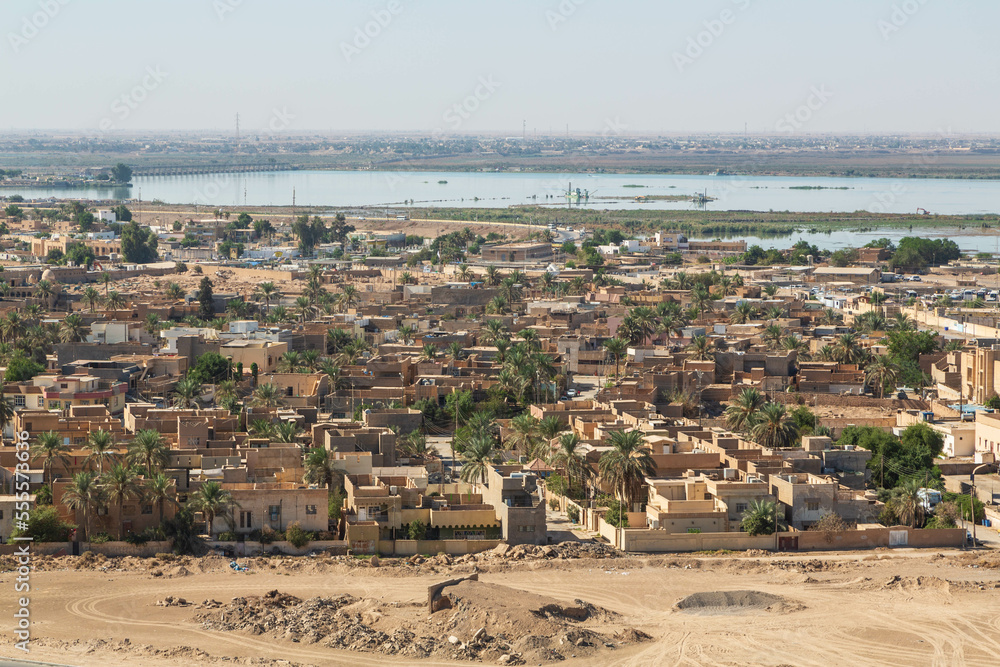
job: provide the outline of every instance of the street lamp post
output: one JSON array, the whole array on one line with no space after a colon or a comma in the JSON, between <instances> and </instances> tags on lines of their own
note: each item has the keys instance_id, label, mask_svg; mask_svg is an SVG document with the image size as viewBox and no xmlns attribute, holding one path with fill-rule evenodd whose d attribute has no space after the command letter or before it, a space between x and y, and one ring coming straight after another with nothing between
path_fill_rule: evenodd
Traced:
<instances>
[{"instance_id":1,"label":"street lamp post","mask_svg":"<svg viewBox=\"0 0 1000 667\"><path fill-rule=\"evenodd\" d=\"M974 502L976 497L975 490L975 475L980 469L992 467L992 462L987 464L983 464L974 468L970 476L971 485L970 488L970 515L972 523L972 546L975 547L976 543L976 522Z\"/></svg>"}]
</instances>

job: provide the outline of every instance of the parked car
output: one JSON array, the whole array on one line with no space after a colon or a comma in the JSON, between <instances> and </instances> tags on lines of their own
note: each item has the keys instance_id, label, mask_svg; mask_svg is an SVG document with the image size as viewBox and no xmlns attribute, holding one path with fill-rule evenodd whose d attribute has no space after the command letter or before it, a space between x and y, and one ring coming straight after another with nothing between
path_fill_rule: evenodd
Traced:
<instances>
[{"instance_id":1,"label":"parked car","mask_svg":"<svg viewBox=\"0 0 1000 667\"><path fill-rule=\"evenodd\" d=\"M578 391L575 389L568 389L566 393L569 397L575 397L578 395Z\"/></svg>"}]
</instances>

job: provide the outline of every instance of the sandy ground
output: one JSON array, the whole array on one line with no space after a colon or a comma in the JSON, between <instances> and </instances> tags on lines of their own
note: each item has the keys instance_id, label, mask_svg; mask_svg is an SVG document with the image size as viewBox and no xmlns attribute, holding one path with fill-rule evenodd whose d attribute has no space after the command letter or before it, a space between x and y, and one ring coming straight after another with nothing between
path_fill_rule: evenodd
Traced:
<instances>
[{"instance_id":1,"label":"sandy ground","mask_svg":"<svg viewBox=\"0 0 1000 667\"><path fill-rule=\"evenodd\" d=\"M486 566L479 580L543 594L570 603L578 598L620 614L623 621L650 634L654 640L601 652L602 665L996 665L1000 644L1000 559L997 555L956 552L929 553L906 549L845 554L720 557L665 556L634 559L516 562ZM242 574L230 571L219 558L167 578L140 571L88 570L35 571L31 607L34 634L30 656L16 656L9 629L0 634L0 655L78 665L300 664L304 665L471 664L437 659L417 661L369 653L352 653L278 639L204 630L196 621L194 608L157 607L154 602L172 594L199 602L210 597L225 603L233 596L260 595L274 588L302 598L342 594L408 604L425 601L427 584L469 571L469 566L412 571L386 566L376 569L306 561ZM785 603L768 609L757 607L674 608L686 596L722 591L757 591L781 597ZM593 658L566 656L565 665L593 665ZM0 591L13 589L13 573L0 574ZM710 600L741 600L742 594L698 596Z\"/></svg>"}]
</instances>

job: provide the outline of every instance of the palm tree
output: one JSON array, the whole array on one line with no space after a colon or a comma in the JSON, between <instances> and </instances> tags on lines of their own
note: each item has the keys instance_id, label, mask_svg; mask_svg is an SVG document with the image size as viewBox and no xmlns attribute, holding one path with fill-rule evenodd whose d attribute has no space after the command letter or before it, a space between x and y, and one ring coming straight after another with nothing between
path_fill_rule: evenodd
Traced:
<instances>
[{"instance_id":1,"label":"palm tree","mask_svg":"<svg viewBox=\"0 0 1000 667\"><path fill-rule=\"evenodd\" d=\"M698 311L701 316L706 312L711 312L714 298L709 291L704 285L697 285L691 292L691 300L692 304Z\"/></svg>"},{"instance_id":2,"label":"palm tree","mask_svg":"<svg viewBox=\"0 0 1000 667\"><path fill-rule=\"evenodd\" d=\"M284 402L281 397L280 389L275 385L269 383L258 386L253 394L252 403L259 406L270 408L281 406Z\"/></svg>"},{"instance_id":3,"label":"palm tree","mask_svg":"<svg viewBox=\"0 0 1000 667\"><path fill-rule=\"evenodd\" d=\"M743 528L750 536L767 535L773 534L777 523L777 504L773 501L761 499L755 499L750 502L747 510L743 513L742 522Z\"/></svg>"},{"instance_id":4,"label":"palm tree","mask_svg":"<svg viewBox=\"0 0 1000 667\"><path fill-rule=\"evenodd\" d=\"M916 323L904 313L898 313L893 316L892 323L894 327L897 331L908 332L916 330Z\"/></svg>"},{"instance_id":5,"label":"palm tree","mask_svg":"<svg viewBox=\"0 0 1000 667\"><path fill-rule=\"evenodd\" d=\"M560 437L558 449L550 456L549 463L554 466L560 466L565 470L569 489L573 488L573 478L579 476L582 480L590 469L587 465L585 455L580 451L579 438L575 433L565 433Z\"/></svg>"},{"instance_id":6,"label":"palm tree","mask_svg":"<svg viewBox=\"0 0 1000 667\"><path fill-rule=\"evenodd\" d=\"M725 409L725 418L727 427L735 431L747 431L753 426L755 417L760 409L767 403L766 396L756 389L751 387L743 390L734 402Z\"/></svg>"},{"instance_id":7,"label":"palm tree","mask_svg":"<svg viewBox=\"0 0 1000 667\"><path fill-rule=\"evenodd\" d=\"M655 473L655 467L650 449L646 444L642 431L611 431L608 440L611 448L601 456L598 467L601 478L615 490L615 495L626 508L631 508L633 504L641 495L645 482L645 478Z\"/></svg>"},{"instance_id":8,"label":"palm tree","mask_svg":"<svg viewBox=\"0 0 1000 667\"><path fill-rule=\"evenodd\" d=\"M191 502L192 509L201 512L205 520L207 534L211 539L212 533L212 525L216 516L227 513L239 505L234 501L230 492L223 489L220 483L214 481L210 481L203 484L195 494Z\"/></svg>"},{"instance_id":9,"label":"palm tree","mask_svg":"<svg viewBox=\"0 0 1000 667\"><path fill-rule=\"evenodd\" d=\"M763 289L764 293L768 296L773 296L777 293L778 289L777 285L771 284L767 284Z\"/></svg>"},{"instance_id":10,"label":"palm tree","mask_svg":"<svg viewBox=\"0 0 1000 667\"><path fill-rule=\"evenodd\" d=\"M876 312L883 313L883 306L887 299L886 294L881 291L874 291L870 293L869 298L870 304L877 309Z\"/></svg>"},{"instance_id":11,"label":"palm tree","mask_svg":"<svg viewBox=\"0 0 1000 667\"><path fill-rule=\"evenodd\" d=\"M129 465L122 463L115 463L110 470L101 477L101 485L109 501L118 505L118 540L123 538L123 508L125 500L140 497L140 488L139 477Z\"/></svg>"},{"instance_id":12,"label":"palm tree","mask_svg":"<svg viewBox=\"0 0 1000 667\"><path fill-rule=\"evenodd\" d=\"M400 283L404 285L412 284L416 282L412 274L408 272L403 272L400 276Z\"/></svg>"},{"instance_id":13,"label":"palm tree","mask_svg":"<svg viewBox=\"0 0 1000 667\"><path fill-rule=\"evenodd\" d=\"M776 324L770 324L764 328L762 337L770 350L776 349L783 335L783 331L780 325Z\"/></svg>"},{"instance_id":14,"label":"palm tree","mask_svg":"<svg viewBox=\"0 0 1000 667\"><path fill-rule=\"evenodd\" d=\"M859 363L864 357L864 352L859 345L857 336L852 333L839 335L833 347L834 351L834 360L843 364L852 364Z\"/></svg>"},{"instance_id":15,"label":"palm tree","mask_svg":"<svg viewBox=\"0 0 1000 667\"><path fill-rule=\"evenodd\" d=\"M105 296L108 297L108 288L112 281L111 274L105 271L100 275L99 282L103 284L105 288Z\"/></svg>"},{"instance_id":16,"label":"palm tree","mask_svg":"<svg viewBox=\"0 0 1000 667\"><path fill-rule=\"evenodd\" d=\"M140 466L151 475L165 467L169 460L169 448L159 432L153 428L138 430L128 448L127 458L130 464Z\"/></svg>"},{"instance_id":17,"label":"palm tree","mask_svg":"<svg viewBox=\"0 0 1000 667\"><path fill-rule=\"evenodd\" d=\"M418 361L431 361L437 358L437 348L432 344L425 344L422 349L421 354L418 358Z\"/></svg>"},{"instance_id":18,"label":"palm tree","mask_svg":"<svg viewBox=\"0 0 1000 667\"><path fill-rule=\"evenodd\" d=\"M146 479L144 490L145 499L156 505L158 509L159 523L163 523L164 506L167 502L176 503L176 487L173 479L161 472L158 472L152 476Z\"/></svg>"},{"instance_id":19,"label":"palm tree","mask_svg":"<svg viewBox=\"0 0 1000 667\"><path fill-rule=\"evenodd\" d=\"M509 334L505 326L501 320L491 319L486 321L485 326L485 330L482 335L484 342L495 344L499 341L505 341L509 340Z\"/></svg>"},{"instance_id":20,"label":"palm tree","mask_svg":"<svg viewBox=\"0 0 1000 667\"><path fill-rule=\"evenodd\" d=\"M486 266L485 283L489 286L498 286L502 279L502 277L496 266L492 265Z\"/></svg>"},{"instance_id":21,"label":"palm tree","mask_svg":"<svg viewBox=\"0 0 1000 667\"><path fill-rule=\"evenodd\" d=\"M794 442L797 435L797 430L793 421L787 413L784 405L776 403L768 403L761 408L757 414L757 418L751 428L750 433L755 442L765 447L776 448L788 447Z\"/></svg>"},{"instance_id":22,"label":"palm tree","mask_svg":"<svg viewBox=\"0 0 1000 667\"><path fill-rule=\"evenodd\" d=\"M501 283L498 289L498 295L503 301L512 306L515 302L520 301L523 296L523 286L514 280L513 276L507 276Z\"/></svg>"},{"instance_id":23,"label":"palm tree","mask_svg":"<svg viewBox=\"0 0 1000 667\"><path fill-rule=\"evenodd\" d=\"M471 282L474 276L474 274L470 268L467 264L460 264L457 275L459 281L464 282Z\"/></svg>"},{"instance_id":24,"label":"palm tree","mask_svg":"<svg viewBox=\"0 0 1000 667\"><path fill-rule=\"evenodd\" d=\"M254 296L256 296L259 301L263 301L264 303L265 316L271 314L271 300L279 293L273 282L267 282L257 285L257 290Z\"/></svg>"},{"instance_id":25,"label":"palm tree","mask_svg":"<svg viewBox=\"0 0 1000 667\"><path fill-rule=\"evenodd\" d=\"M34 296L48 305L51 303L51 299L57 294L57 288L49 280L40 280L36 285L34 292Z\"/></svg>"},{"instance_id":26,"label":"palm tree","mask_svg":"<svg viewBox=\"0 0 1000 667\"><path fill-rule=\"evenodd\" d=\"M897 381L899 373L899 367L884 355L877 355L867 365L865 369L865 375L866 383L870 385L876 391L879 398L883 398L886 385L894 385Z\"/></svg>"},{"instance_id":27,"label":"palm tree","mask_svg":"<svg viewBox=\"0 0 1000 667\"><path fill-rule=\"evenodd\" d=\"M353 306L358 304L360 300L360 292L354 285L346 284L341 287L341 302L344 307L344 311L348 310Z\"/></svg>"},{"instance_id":28,"label":"palm tree","mask_svg":"<svg viewBox=\"0 0 1000 667\"><path fill-rule=\"evenodd\" d=\"M821 320L823 324L832 325L838 324L844 317L832 308L823 309L823 312Z\"/></svg>"},{"instance_id":29,"label":"palm tree","mask_svg":"<svg viewBox=\"0 0 1000 667\"><path fill-rule=\"evenodd\" d=\"M503 314L508 306L507 300L502 295L498 294L492 298L486 307L486 312L493 314Z\"/></svg>"},{"instance_id":30,"label":"palm tree","mask_svg":"<svg viewBox=\"0 0 1000 667\"><path fill-rule=\"evenodd\" d=\"M105 296L105 305L110 310L121 310L125 308L126 302L124 296L116 291L112 290Z\"/></svg>"},{"instance_id":31,"label":"palm tree","mask_svg":"<svg viewBox=\"0 0 1000 667\"><path fill-rule=\"evenodd\" d=\"M405 345L410 345L416 333L416 328L409 325L405 325L400 327L397 331L399 337Z\"/></svg>"},{"instance_id":32,"label":"palm tree","mask_svg":"<svg viewBox=\"0 0 1000 667\"><path fill-rule=\"evenodd\" d=\"M42 432L37 436L35 442L30 448L31 457L43 458L43 473L51 489L51 471L52 463L57 460L67 466L69 449L64 443L60 435L54 431Z\"/></svg>"},{"instance_id":33,"label":"palm tree","mask_svg":"<svg viewBox=\"0 0 1000 667\"><path fill-rule=\"evenodd\" d=\"M88 286L82 294L82 301L87 304L91 313L94 313L96 307L100 302L101 298L99 292L92 286Z\"/></svg>"},{"instance_id":34,"label":"palm tree","mask_svg":"<svg viewBox=\"0 0 1000 667\"><path fill-rule=\"evenodd\" d=\"M781 348L789 352L795 352L797 356L800 360L807 360L809 357L809 345L803 339L793 336L786 336L781 341Z\"/></svg>"},{"instance_id":35,"label":"palm tree","mask_svg":"<svg viewBox=\"0 0 1000 667\"><path fill-rule=\"evenodd\" d=\"M61 502L72 511L83 511L84 535L80 536L85 540L90 538L90 511L92 506L99 504L102 490L99 484L99 475L92 471L81 471L73 476L72 481L63 493Z\"/></svg>"},{"instance_id":36,"label":"palm tree","mask_svg":"<svg viewBox=\"0 0 1000 667\"><path fill-rule=\"evenodd\" d=\"M651 338L656 329L656 313L652 308L641 306L632 309L629 313L633 321L636 328L641 335L641 343L645 344L649 338Z\"/></svg>"},{"instance_id":37,"label":"palm tree","mask_svg":"<svg viewBox=\"0 0 1000 667\"><path fill-rule=\"evenodd\" d=\"M539 424L539 420L527 413L523 413L510 420L509 426L512 432L508 437L507 444L517 451L527 454L533 447L537 441Z\"/></svg>"},{"instance_id":38,"label":"palm tree","mask_svg":"<svg viewBox=\"0 0 1000 667\"><path fill-rule=\"evenodd\" d=\"M275 426L275 431L278 442L290 444L296 442L298 437L301 432L301 428L294 421L282 421Z\"/></svg>"},{"instance_id":39,"label":"palm tree","mask_svg":"<svg viewBox=\"0 0 1000 667\"><path fill-rule=\"evenodd\" d=\"M465 450L462 455L463 461L460 474L460 479L468 484L480 483L485 484L492 464L497 456L496 442L492 436L484 433L475 433L468 439Z\"/></svg>"},{"instance_id":40,"label":"palm tree","mask_svg":"<svg viewBox=\"0 0 1000 667\"><path fill-rule=\"evenodd\" d=\"M178 283L174 282L169 282L166 292L167 297L172 300L178 300L182 298L184 294L184 291Z\"/></svg>"},{"instance_id":41,"label":"palm tree","mask_svg":"<svg viewBox=\"0 0 1000 667\"><path fill-rule=\"evenodd\" d=\"M901 522L915 528L918 524L922 522L923 506L920 494L921 483L919 478L910 478L903 481L894 491L897 495L890 502Z\"/></svg>"},{"instance_id":42,"label":"palm tree","mask_svg":"<svg viewBox=\"0 0 1000 667\"><path fill-rule=\"evenodd\" d=\"M102 430L98 430L89 432L84 447L90 452L87 457L87 463L93 462L97 463L99 473L103 474L105 461L114 461L117 455L114 451L114 435L110 432Z\"/></svg>"},{"instance_id":43,"label":"palm tree","mask_svg":"<svg viewBox=\"0 0 1000 667\"><path fill-rule=\"evenodd\" d=\"M698 361L706 361L713 360L715 355L715 346L713 341L704 335L697 335L693 339L686 349L692 353L691 359Z\"/></svg>"},{"instance_id":44,"label":"palm tree","mask_svg":"<svg viewBox=\"0 0 1000 667\"><path fill-rule=\"evenodd\" d=\"M248 430L250 434L259 437L265 437L269 438L273 436L275 431L275 426L268 419L255 419L250 423Z\"/></svg>"},{"instance_id":45,"label":"palm tree","mask_svg":"<svg viewBox=\"0 0 1000 667\"><path fill-rule=\"evenodd\" d=\"M84 323L82 318L78 313L73 313L66 316L60 327L60 341L64 343L81 342L86 338L88 328Z\"/></svg>"},{"instance_id":46,"label":"palm tree","mask_svg":"<svg viewBox=\"0 0 1000 667\"><path fill-rule=\"evenodd\" d=\"M346 472L336 465L336 461L325 448L312 448L307 454L304 462L305 472L303 481L308 484L318 484L328 489L333 489L335 481Z\"/></svg>"},{"instance_id":47,"label":"palm tree","mask_svg":"<svg viewBox=\"0 0 1000 667\"><path fill-rule=\"evenodd\" d=\"M151 336L156 337L158 336L162 325L158 315L155 313L148 313L144 321L144 330Z\"/></svg>"},{"instance_id":48,"label":"palm tree","mask_svg":"<svg viewBox=\"0 0 1000 667\"><path fill-rule=\"evenodd\" d=\"M755 306L751 303L747 301L742 301L738 303L730 317L730 322L736 324L745 324L751 321L757 313Z\"/></svg>"},{"instance_id":49,"label":"palm tree","mask_svg":"<svg viewBox=\"0 0 1000 667\"><path fill-rule=\"evenodd\" d=\"M13 422L15 414L15 410L12 402L6 398L2 386L4 382L0 381L0 444L2 444L3 432L9 424Z\"/></svg>"},{"instance_id":50,"label":"palm tree","mask_svg":"<svg viewBox=\"0 0 1000 667\"><path fill-rule=\"evenodd\" d=\"M619 377L619 367L620 359L627 354L628 348L628 342L620 338L616 337L604 341L603 346L608 354L609 354L615 359L615 378Z\"/></svg>"},{"instance_id":51,"label":"palm tree","mask_svg":"<svg viewBox=\"0 0 1000 667\"><path fill-rule=\"evenodd\" d=\"M302 363L301 355L295 351L289 350L281 355L278 360L277 367L279 372L293 373L297 372Z\"/></svg>"},{"instance_id":52,"label":"palm tree","mask_svg":"<svg viewBox=\"0 0 1000 667\"><path fill-rule=\"evenodd\" d=\"M453 367L455 362L461 359L464 348L460 342L455 341L448 345L448 354L451 358Z\"/></svg>"},{"instance_id":53,"label":"palm tree","mask_svg":"<svg viewBox=\"0 0 1000 667\"><path fill-rule=\"evenodd\" d=\"M195 378L190 376L186 376L178 381L173 391L174 403L174 407L184 408L198 408L198 399L202 392L202 384Z\"/></svg>"},{"instance_id":54,"label":"palm tree","mask_svg":"<svg viewBox=\"0 0 1000 667\"><path fill-rule=\"evenodd\" d=\"M558 417L553 415L540 420L538 424L538 433L546 442L550 441L565 429Z\"/></svg>"}]
</instances>

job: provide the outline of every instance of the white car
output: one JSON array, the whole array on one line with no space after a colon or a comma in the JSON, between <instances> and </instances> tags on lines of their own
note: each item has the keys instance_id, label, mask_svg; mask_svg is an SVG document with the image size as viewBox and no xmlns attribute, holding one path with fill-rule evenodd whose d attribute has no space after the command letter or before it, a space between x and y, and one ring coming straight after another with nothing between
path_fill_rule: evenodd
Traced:
<instances>
[{"instance_id":1,"label":"white car","mask_svg":"<svg viewBox=\"0 0 1000 667\"><path fill-rule=\"evenodd\" d=\"M578 395L578 391L574 389L568 389L566 393L570 398L576 397Z\"/></svg>"}]
</instances>

